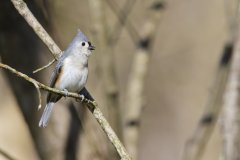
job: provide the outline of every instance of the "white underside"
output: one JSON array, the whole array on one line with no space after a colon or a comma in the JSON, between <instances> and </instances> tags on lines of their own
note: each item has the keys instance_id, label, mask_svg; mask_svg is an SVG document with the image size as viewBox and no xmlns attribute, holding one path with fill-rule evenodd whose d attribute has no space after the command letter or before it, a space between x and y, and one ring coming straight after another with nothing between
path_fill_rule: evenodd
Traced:
<instances>
[{"instance_id":1,"label":"white underside","mask_svg":"<svg viewBox=\"0 0 240 160\"><path fill-rule=\"evenodd\" d=\"M88 68L86 67L84 67L77 63L75 63L71 61L65 61L64 65L62 69L62 74L60 80L60 84L59 88L62 90L66 89L67 90L71 92L79 92L85 85L87 81L88 73Z\"/></svg>"}]
</instances>

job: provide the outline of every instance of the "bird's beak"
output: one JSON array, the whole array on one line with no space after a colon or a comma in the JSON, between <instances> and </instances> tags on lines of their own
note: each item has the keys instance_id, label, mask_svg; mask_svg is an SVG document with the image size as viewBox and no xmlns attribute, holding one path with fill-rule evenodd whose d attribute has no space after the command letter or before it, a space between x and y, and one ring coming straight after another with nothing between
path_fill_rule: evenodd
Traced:
<instances>
[{"instance_id":1,"label":"bird's beak","mask_svg":"<svg viewBox=\"0 0 240 160\"><path fill-rule=\"evenodd\" d=\"M92 45L87 48L90 50L95 50L95 46Z\"/></svg>"}]
</instances>

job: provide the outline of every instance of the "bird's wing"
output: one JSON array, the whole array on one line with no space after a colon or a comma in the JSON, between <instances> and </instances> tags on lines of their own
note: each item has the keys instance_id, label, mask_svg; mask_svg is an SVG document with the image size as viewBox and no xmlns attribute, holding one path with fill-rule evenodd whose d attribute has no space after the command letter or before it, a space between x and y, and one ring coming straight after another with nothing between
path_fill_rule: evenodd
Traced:
<instances>
[{"instance_id":1,"label":"bird's wing","mask_svg":"<svg viewBox=\"0 0 240 160\"><path fill-rule=\"evenodd\" d=\"M50 87L53 87L51 88L55 87L55 84L60 74L61 74L63 62L63 58L62 60L61 57L57 65L56 66L56 67L53 72L51 76L50 83ZM58 101L61 97L61 96L48 92L47 97L47 103L49 102L53 102L51 101L55 102Z\"/></svg>"}]
</instances>

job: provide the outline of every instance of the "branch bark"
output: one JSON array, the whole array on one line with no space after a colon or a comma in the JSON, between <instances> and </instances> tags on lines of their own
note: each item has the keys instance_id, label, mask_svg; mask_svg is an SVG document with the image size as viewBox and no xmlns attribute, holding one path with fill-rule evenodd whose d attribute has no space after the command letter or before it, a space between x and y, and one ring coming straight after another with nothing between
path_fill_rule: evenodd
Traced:
<instances>
[{"instance_id":1,"label":"branch bark","mask_svg":"<svg viewBox=\"0 0 240 160\"><path fill-rule=\"evenodd\" d=\"M110 121L110 122L117 134L118 134L120 138L122 134L121 123L120 107L119 102L119 91L117 85L116 74L114 62L114 55L113 48L108 43L108 36L109 36L107 32L108 28L107 24L104 9L105 11L105 3L100 0L90 0L89 3L90 8L92 11L92 16L94 23L93 27L95 35L96 43L98 44L99 48L99 53L98 57L101 70L102 74L103 84L102 90L105 97L107 118L108 116Z\"/></svg>"},{"instance_id":2,"label":"branch bark","mask_svg":"<svg viewBox=\"0 0 240 160\"><path fill-rule=\"evenodd\" d=\"M219 64L218 70L216 75L214 81L212 88L212 92L209 97L207 103L205 111L198 124L193 134L186 143L185 146L182 159L185 160L197 160L201 159L205 151L208 142L211 136L215 126L220 114L222 108L224 95L226 91L226 84L229 76L229 72L232 59L234 45L233 42L235 40L237 33L236 35L238 21L238 17L239 13L229 14L231 10L228 5L230 1L226 1L225 8L225 12L227 16L228 23L229 35L227 42L223 51L222 58ZM237 8L240 7L238 3Z\"/></svg>"},{"instance_id":3,"label":"branch bark","mask_svg":"<svg viewBox=\"0 0 240 160\"><path fill-rule=\"evenodd\" d=\"M28 8L26 4L21 0L11 0L15 7L18 11L25 19L42 41L46 44L53 55L54 55L55 59L57 59L61 56L62 52L52 39L36 19ZM112 129L100 110L97 105L97 104L87 99L82 99L83 103L87 105L89 110L90 110L104 131L111 142L113 144L119 155L123 160L128 160L132 158L128 155L128 154L113 130ZM39 88L42 89L59 94L64 95L64 92L48 87L31 78L24 74L6 65L2 64L1 63L0 67L4 68L32 83L35 87L37 84ZM79 94L73 93L69 93L68 97L71 97L79 99L81 98Z\"/></svg>"},{"instance_id":4,"label":"branch bark","mask_svg":"<svg viewBox=\"0 0 240 160\"><path fill-rule=\"evenodd\" d=\"M104 107L100 109L102 109L110 123L116 133L121 139L122 135L120 107L119 100L119 92L117 84L115 67L114 62L114 57L113 46L108 43L108 39L109 37L108 32L109 28L108 28L105 10L106 10L106 6L105 1L99 0L89 0L89 6L91 13L92 21L94 22L92 26L92 30L94 31L94 36L95 42L98 47L98 51L97 60L101 74L102 85L101 86L101 93L103 96L102 103L103 101ZM106 142L104 137L100 136L99 135L99 139L95 143L95 149L98 150L97 152L101 151L102 155L97 159L105 159L103 160L112 159L118 159L116 152L112 147L105 143L98 143L101 142ZM89 127L87 127L94 137L97 133L93 123L87 123L88 125L92 125L92 129ZM94 157L94 153L89 153L93 155Z\"/></svg>"},{"instance_id":5,"label":"branch bark","mask_svg":"<svg viewBox=\"0 0 240 160\"><path fill-rule=\"evenodd\" d=\"M133 59L133 63L130 71L130 75L127 87L126 96L125 107L124 112L125 110L124 123L124 143L134 159L137 159L138 151L137 153L138 147L139 131L141 114L144 103L144 86L146 79L146 75L148 68L149 64L149 60L152 50L152 46L154 42L154 36L157 30L157 25L161 16L161 8L155 6L162 5L163 1L155 1L152 6L148 20L144 25L141 31L143 35L141 39L137 42L138 48Z\"/></svg>"},{"instance_id":6,"label":"branch bark","mask_svg":"<svg viewBox=\"0 0 240 160\"><path fill-rule=\"evenodd\" d=\"M232 56L233 46L230 42L230 44L226 44L226 45L223 51L222 57L220 61L217 73L215 77L214 82L212 87L212 91L208 99L205 111L200 119L200 120L193 134L186 143L184 148L182 160L198 160L202 157L208 142L218 119L222 106L222 101L226 85L227 80Z\"/></svg>"},{"instance_id":7,"label":"branch bark","mask_svg":"<svg viewBox=\"0 0 240 160\"><path fill-rule=\"evenodd\" d=\"M116 135L103 115L96 102L87 99L76 93L69 92L67 96L65 92L60 90L49 87L24 74L7 65L0 63L0 68L3 68L22 78L31 83L35 86L37 85L40 89L67 97L70 97L81 100L82 103L85 104L92 113L95 118L106 134L108 138L114 146L122 160L131 160L131 158L122 144Z\"/></svg>"},{"instance_id":8,"label":"branch bark","mask_svg":"<svg viewBox=\"0 0 240 160\"><path fill-rule=\"evenodd\" d=\"M115 1L116 0L105 0L109 5L113 12L116 16L118 20L116 24L113 27L113 29L108 39L108 43L113 46L116 44L119 38L119 36L122 30L123 26L125 26L130 36L130 37L135 44L137 44L137 43L140 38L139 34L138 34L137 30L128 19L129 19L129 14L133 7L136 1L137 0L130 0L126 1L122 10L120 10L120 9Z\"/></svg>"},{"instance_id":9,"label":"branch bark","mask_svg":"<svg viewBox=\"0 0 240 160\"><path fill-rule=\"evenodd\" d=\"M23 0L11 0L11 1L19 13L26 21L32 28L34 31L39 37L46 45L49 49L53 55L55 59L57 59L61 56L62 52L58 46L57 46L53 40L48 34L42 26L34 16L29 9L26 4Z\"/></svg>"},{"instance_id":10,"label":"branch bark","mask_svg":"<svg viewBox=\"0 0 240 160\"><path fill-rule=\"evenodd\" d=\"M232 63L230 67L230 71L228 80L225 93L223 109L223 125L224 147L224 159L233 160L235 160L240 159L239 149L240 147L240 136L239 138L240 130L239 116L240 114L240 103L239 105L240 99L239 87L240 85L240 27L239 23L240 13L240 2L238 1L237 0L237 5L236 14L233 18L229 17L227 18L232 20L229 22L231 34L232 41L234 45L233 56L233 58Z\"/></svg>"},{"instance_id":11,"label":"branch bark","mask_svg":"<svg viewBox=\"0 0 240 160\"><path fill-rule=\"evenodd\" d=\"M238 34L238 38L235 44L235 46L232 65L231 65L229 78L227 84L224 100L224 111L223 120L224 144L224 151L225 154L223 159L234 160L240 159L239 149L240 147L240 137L239 139L240 131L240 126L239 122L240 108L239 109L240 103L239 105L240 99L239 89L240 75L240 31Z\"/></svg>"}]
</instances>

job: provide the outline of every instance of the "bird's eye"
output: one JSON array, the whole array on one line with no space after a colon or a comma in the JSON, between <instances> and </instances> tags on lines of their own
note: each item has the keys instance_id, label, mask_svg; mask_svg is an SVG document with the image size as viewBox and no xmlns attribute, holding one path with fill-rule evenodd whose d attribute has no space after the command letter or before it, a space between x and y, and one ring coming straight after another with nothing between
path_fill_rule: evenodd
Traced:
<instances>
[{"instance_id":1,"label":"bird's eye","mask_svg":"<svg viewBox=\"0 0 240 160\"><path fill-rule=\"evenodd\" d=\"M82 46L85 46L85 42L82 42Z\"/></svg>"}]
</instances>

